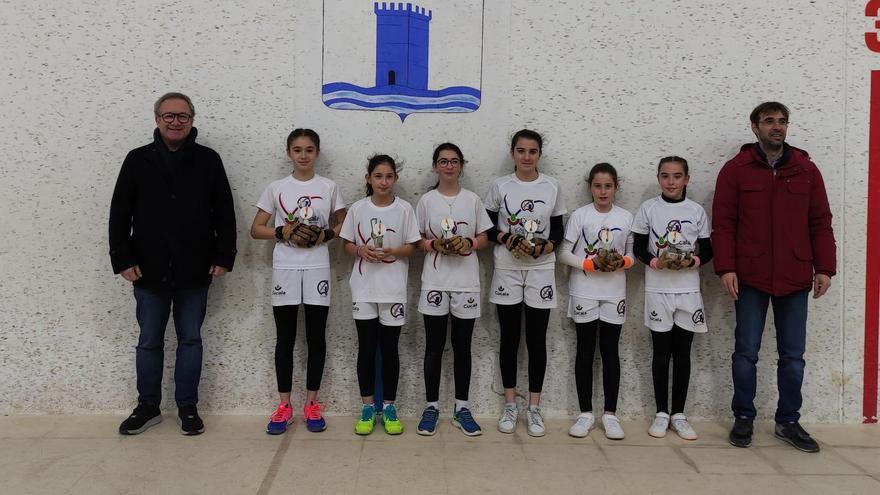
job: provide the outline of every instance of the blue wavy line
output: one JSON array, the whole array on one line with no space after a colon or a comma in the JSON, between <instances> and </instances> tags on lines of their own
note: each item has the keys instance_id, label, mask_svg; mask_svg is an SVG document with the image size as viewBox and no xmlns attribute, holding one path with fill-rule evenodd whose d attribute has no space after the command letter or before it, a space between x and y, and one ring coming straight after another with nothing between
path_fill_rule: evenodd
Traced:
<instances>
[{"instance_id":1,"label":"blue wavy line","mask_svg":"<svg viewBox=\"0 0 880 495\"><path fill-rule=\"evenodd\" d=\"M431 104L413 104L402 102L381 102L383 103L370 102L349 98L337 98L324 101L325 105L332 108L336 105L343 104L351 104L365 108L402 109L414 110L431 109L439 109L460 108L472 110L478 109L480 105L467 102L451 102Z\"/></svg>"},{"instance_id":2,"label":"blue wavy line","mask_svg":"<svg viewBox=\"0 0 880 495\"><path fill-rule=\"evenodd\" d=\"M395 95L421 97L440 97L447 96L451 94L465 94L480 98L481 94L480 90L475 88L464 86L457 86L449 87L437 90L423 90L397 86L361 87L353 84L342 82L325 83L322 87L322 93L326 94L338 91L353 91L367 95Z\"/></svg>"}]
</instances>

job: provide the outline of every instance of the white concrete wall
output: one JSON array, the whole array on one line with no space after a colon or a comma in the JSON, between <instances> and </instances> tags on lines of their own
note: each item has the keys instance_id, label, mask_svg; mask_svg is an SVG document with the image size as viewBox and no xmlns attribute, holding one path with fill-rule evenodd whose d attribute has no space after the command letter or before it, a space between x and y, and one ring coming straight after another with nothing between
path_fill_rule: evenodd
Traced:
<instances>
[{"instance_id":1,"label":"white concrete wall","mask_svg":"<svg viewBox=\"0 0 880 495\"><path fill-rule=\"evenodd\" d=\"M547 136L542 170L563 180L569 211L588 201L581 174L594 163L607 160L619 168L624 181L618 202L633 213L642 201L658 193L654 177L657 158L672 153L687 157L693 166L689 195L710 211L715 175L742 143L752 141L747 114L759 101L780 100L792 108L789 142L810 152L826 178L839 248L838 274L828 295L811 303L803 415L808 421L857 422L861 420L866 188L869 73L880 57L864 48L862 32L873 29L873 19L864 18L864 1L745 0L723 3L707 0L608 0L591 2L486 0L481 109L471 114L415 114L403 123L392 113L330 110L321 103L322 2L80 1L0 1L0 99L3 111L0 128L0 271L0 413L123 411L135 403L134 348L137 333L131 287L110 272L106 228L109 200L125 152L151 139L153 99L169 89L187 92L195 101L200 142L216 149L224 159L236 201L240 252L233 272L212 286L204 332L205 356L200 406L207 411L268 413L276 398L272 357L275 333L269 302L271 243L251 240L247 234L258 196L267 183L289 172L283 141L293 126L313 127L323 138L318 172L339 181L349 204L361 196L363 165L368 154L387 151L407 161L397 192L414 204L434 179L428 166L433 145L448 139L459 144L469 160L464 184L482 196L492 178L510 172L509 136L520 127L533 127ZM710 333L695 338L692 382L687 411L697 419L729 416L733 308L708 267L703 284ZM358 400L354 358L356 338L348 307L349 260L338 248L334 249L334 303L328 325L328 355L322 398L331 413L353 413ZM653 414L649 335L641 323L643 268L629 273L630 314L621 342L623 376L618 413L631 419ZM573 374L574 333L562 309L551 314L544 408L551 417L577 411ZM499 407L498 323L489 304L475 329L472 400L476 413L494 415ZM423 331L415 309L419 261L412 270L410 320L401 339L401 410L410 415L422 408ZM762 418L771 418L775 404L775 340L770 330L761 355L758 404ZM305 342L300 334L296 349L295 400L302 401ZM447 410L452 397L451 354L445 365L441 397ZM488 284L492 257L482 253L483 281ZM166 363L173 363L174 333L169 329ZM562 269L556 276L563 300L567 283ZM166 374L166 403L173 397L170 373ZM418 5L436 9L440 0L425 1ZM594 403L601 405L599 372Z\"/></svg>"}]
</instances>

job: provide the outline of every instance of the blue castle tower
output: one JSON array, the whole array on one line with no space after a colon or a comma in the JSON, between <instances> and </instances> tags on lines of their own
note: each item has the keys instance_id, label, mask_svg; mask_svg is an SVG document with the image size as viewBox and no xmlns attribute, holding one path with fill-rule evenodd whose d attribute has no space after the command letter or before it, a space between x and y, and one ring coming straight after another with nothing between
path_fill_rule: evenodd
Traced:
<instances>
[{"instance_id":1,"label":"blue castle tower","mask_svg":"<svg viewBox=\"0 0 880 495\"><path fill-rule=\"evenodd\" d=\"M378 110L395 112L403 120L410 114L419 112L450 113L473 112L479 108L481 99L481 89L468 86L451 86L439 89L428 89L429 67L429 24L432 19L432 11L421 8L410 3L374 2L374 11L376 18L376 40L375 85L371 87L363 87L343 81L325 82L322 87L322 99L325 105L333 109L356 110Z\"/></svg>"},{"instance_id":2,"label":"blue castle tower","mask_svg":"<svg viewBox=\"0 0 880 495\"><path fill-rule=\"evenodd\" d=\"M433 12L410 4L382 2L381 6L375 1L374 8L377 23L376 36L376 72L375 83L376 87L389 86L401 86L413 89L426 90L428 86L429 36L429 24Z\"/></svg>"}]
</instances>

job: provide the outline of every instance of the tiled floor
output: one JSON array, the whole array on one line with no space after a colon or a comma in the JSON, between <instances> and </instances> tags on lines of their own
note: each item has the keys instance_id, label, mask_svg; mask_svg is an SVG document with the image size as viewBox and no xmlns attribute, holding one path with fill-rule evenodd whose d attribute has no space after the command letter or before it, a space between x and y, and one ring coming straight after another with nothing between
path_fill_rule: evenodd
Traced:
<instances>
[{"instance_id":1,"label":"tiled floor","mask_svg":"<svg viewBox=\"0 0 880 495\"><path fill-rule=\"evenodd\" d=\"M880 425L808 425L808 429L823 447L819 454L802 454L772 437L772 424L758 424L753 448L739 450L726 444L727 423L696 423L701 440L687 443L671 434L665 439L653 439L646 434L647 423L624 423L628 438L620 442L605 439L600 428L584 440L567 436L568 421L548 421L548 434L543 438L528 437L522 424L513 436L496 432L493 418L481 418L485 431L483 437L467 438L444 421L435 437L416 436L414 419L405 422L407 431L400 437L388 437L378 425L373 435L364 438L353 435L353 417L330 417L328 431L312 435L298 422L288 434L274 438L263 433L265 418L249 416L206 416L207 433L194 438L179 435L173 414L166 414L164 422L139 436L121 437L115 432L121 417L97 416L17 416L0 418L0 494L310 494L452 494L497 493L687 494L729 493L738 495L839 494L880 494Z\"/></svg>"}]
</instances>

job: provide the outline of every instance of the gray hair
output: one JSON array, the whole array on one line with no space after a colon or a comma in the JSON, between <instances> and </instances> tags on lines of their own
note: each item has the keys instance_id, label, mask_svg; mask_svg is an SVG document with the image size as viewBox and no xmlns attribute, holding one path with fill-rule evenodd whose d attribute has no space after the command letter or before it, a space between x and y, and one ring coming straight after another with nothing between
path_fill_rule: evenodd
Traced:
<instances>
[{"instance_id":1,"label":"gray hair","mask_svg":"<svg viewBox=\"0 0 880 495\"><path fill-rule=\"evenodd\" d=\"M179 99L184 101L188 104L191 113L194 118L195 112L193 104L190 98L183 93L175 92L168 92L163 95L155 102L154 107L154 114L159 117L159 110L162 103L168 100L173 99Z\"/></svg>"}]
</instances>

